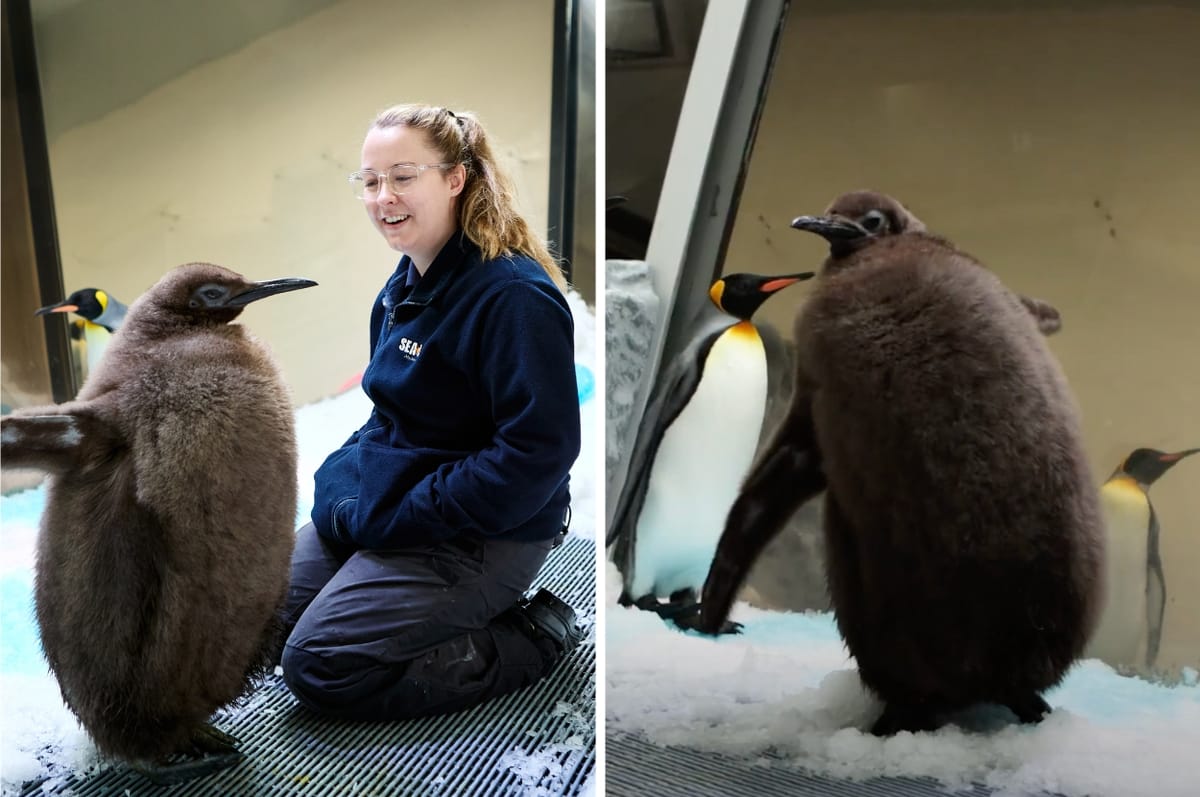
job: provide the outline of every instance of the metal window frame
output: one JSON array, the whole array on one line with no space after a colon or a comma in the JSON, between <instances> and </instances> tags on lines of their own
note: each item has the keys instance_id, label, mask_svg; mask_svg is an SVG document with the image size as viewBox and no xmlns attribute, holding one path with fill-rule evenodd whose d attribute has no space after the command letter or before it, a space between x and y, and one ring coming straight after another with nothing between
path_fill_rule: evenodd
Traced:
<instances>
[{"instance_id":1,"label":"metal window frame","mask_svg":"<svg viewBox=\"0 0 1200 797\"><path fill-rule=\"evenodd\" d=\"M550 154L549 158L548 237L553 252L561 260L566 279L571 280L575 251L575 221L578 179L579 82L583 49L589 44L583 37L595 33L584 30L590 17L581 6L582 0L554 0L554 46L552 68Z\"/></svg>"},{"instance_id":2,"label":"metal window frame","mask_svg":"<svg viewBox=\"0 0 1200 797\"><path fill-rule=\"evenodd\" d=\"M26 183L39 293L43 306L60 301L65 295L42 98L30 0L6 0L4 7L5 20L13 65L17 110L26 174ZM68 321L64 315L53 314L45 318L45 333L52 393L55 402L64 402L74 397L79 389L72 364Z\"/></svg>"}]
</instances>

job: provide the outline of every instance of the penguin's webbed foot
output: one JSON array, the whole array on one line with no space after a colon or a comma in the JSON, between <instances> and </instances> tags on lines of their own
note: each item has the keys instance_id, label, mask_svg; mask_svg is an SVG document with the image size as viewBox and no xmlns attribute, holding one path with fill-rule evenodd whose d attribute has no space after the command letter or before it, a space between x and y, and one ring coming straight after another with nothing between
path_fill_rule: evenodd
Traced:
<instances>
[{"instance_id":1,"label":"penguin's webbed foot","mask_svg":"<svg viewBox=\"0 0 1200 797\"><path fill-rule=\"evenodd\" d=\"M660 616L663 620L684 630L693 630L706 633L701 626L701 605L697 600L695 590L689 588L673 592L668 602L662 602L652 593L630 602L639 609L652 612ZM731 621L725 621L715 634L741 633L742 624Z\"/></svg>"},{"instance_id":2,"label":"penguin's webbed foot","mask_svg":"<svg viewBox=\"0 0 1200 797\"><path fill-rule=\"evenodd\" d=\"M202 724L196 728L180 752L155 762L139 762L132 765L135 770L156 784L167 785L182 783L197 778L206 776L236 765L244 756L236 749L237 739L209 724Z\"/></svg>"},{"instance_id":3,"label":"penguin's webbed foot","mask_svg":"<svg viewBox=\"0 0 1200 797\"><path fill-rule=\"evenodd\" d=\"M622 606L633 606L640 610L659 613L663 605L654 594L650 594L644 595L637 599L632 599L628 593L623 593L620 601Z\"/></svg>"},{"instance_id":4,"label":"penguin's webbed foot","mask_svg":"<svg viewBox=\"0 0 1200 797\"><path fill-rule=\"evenodd\" d=\"M877 736L891 736L901 731L918 732L936 730L942 723L937 716L937 712L928 707L889 701L885 706L883 713L876 721L871 729L871 734Z\"/></svg>"},{"instance_id":5,"label":"penguin's webbed foot","mask_svg":"<svg viewBox=\"0 0 1200 797\"><path fill-rule=\"evenodd\" d=\"M236 765L244 757L239 751L233 751L228 753L198 757L174 756L162 762L134 764L133 768L149 780L160 785L174 785L210 775Z\"/></svg>"},{"instance_id":6,"label":"penguin's webbed foot","mask_svg":"<svg viewBox=\"0 0 1200 797\"><path fill-rule=\"evenodd\" d=\"M221 730L210 724L206 723L197 727L193 733L190 742L194 750L201 754L220 754L236 752L236 745L240 742L237 738Z\"/></svg>"},{"instance_id":7,"label":"penguin's webbed foot","mask_svg":"<svg viewBox=\"0 0 1200 797\"><path fill-rule=\"evenodd\" d=\"M1036 692L1031 692L1025 695L1009 700L1004 703L1017 717L1020 722L1027 724L1038 723L1053 710L1046 701Z\"/></svg>"},{"instance_id":8,"label":"penguin's webbed foot","mask_svg":"<svg viewBox=\"0 0 1200 797\"><path fill-rule=\"evenodd\" d=\"M742 624L728 620L723 621L721 626L716 632L711 634L702 627L701 620L701 605L698 601L688 606L679 608L669 615L663 614L664 619L684 630L693 630L710 635L740 634L743 628Z\"/></svg>"}]
</instances>

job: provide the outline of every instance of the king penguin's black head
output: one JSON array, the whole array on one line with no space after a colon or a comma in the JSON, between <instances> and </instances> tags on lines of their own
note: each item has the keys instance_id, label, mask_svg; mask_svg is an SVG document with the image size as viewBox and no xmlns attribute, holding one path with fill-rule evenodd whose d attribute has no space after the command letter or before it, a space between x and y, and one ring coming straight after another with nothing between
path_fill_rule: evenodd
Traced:
<instances>
[{"instance_id":1,"label":"king penguin's black head","mask_svg":"<svg viewBox=\"0 0 1200 797\"><path fill-rule=\"evenodd\" d=\"M107 295L101 290L93 288L85 288L74 292L61 302L37 309L34 315L43 315L51 313L72 312L90 321L94 321L104 312L108 299Z\"/></svg>"},{"instance_id":2,"label":"king penguin's black head","mask_svg":"<svg viewBox=\"0 0 1200 797\"><path fill-rule=\"evenodd\" d=\"M812 278L813 271L795 274L768 276L746 273L728 274L715 281L709 291L710 298L720 310L741 320L748 321L765 300L778 291L794 283Z\"/></svg>"},{"instance_id":3,"label":"king penguin's black head","mask_svg":"<svg viewBox=\"0 0 1200 797\"><path fill-rule=\"evenodd\" d=\"M885 236L925 231L925 225L893 197L877 192L863 190L846 193L834 200L822 216L800 216L792 221L791 227L819 234L829 242L832 258L844 257Z\"/></svg>"},{"instance_id":4,"label":"king penguin's black head","mask_svg":"<svg viewBox=\"0 0 1200 797\"><path fill-rule=\"evenodd\" d=\"M1183 458L1200 452L1200 448L1186 450L1174 453L1169 453L1147 448L1139 448L1130 453L1119 467L1114 475L1123 474L1132 478L1144 489L1148 487Z\"/></svg>"},{"instance_id":5,"label":"king penguin's black head","mask_svg":"<svg viewBox=\"0 0 1200 797\"><path fill-rule=\"evenodd\" d=\"M247 304L272 295L314 286L318 283L307 279L289 278L252 282L229 269L206 263L190 263L175 268L155 284L138 303L156 316L192 324L228 323L236 318Z\"/></svg>"}]
</instances>

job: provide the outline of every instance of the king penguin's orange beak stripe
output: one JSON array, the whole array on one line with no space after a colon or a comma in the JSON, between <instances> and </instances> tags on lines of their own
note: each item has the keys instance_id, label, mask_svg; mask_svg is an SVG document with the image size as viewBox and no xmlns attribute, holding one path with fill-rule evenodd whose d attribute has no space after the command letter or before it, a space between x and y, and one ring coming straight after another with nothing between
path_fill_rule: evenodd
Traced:
<instances>
[{"instance_id":1,"label":"king penguin's orange beak stripe","mask_svg":"<svg viewBox=\"0 0 1200 797\"><path fill-rule=\"evenodd\" d=\"M63 306L58 306L45 310L45 312L50 313L77 312L79 308L75 305L61 305Z\"/></svg>"},{"instance_id":2,"label":"king penguin's orange beak stripe","mask_svg":"<svg viewBox=\"0 0 1200 797\"><path fill-rule=\"evenodd\" d=\"M760 291L767 293L771 293L800 281L796 278L779 278L781 279L772 280L765 283L760 287Z\"/></svg>"}]
</instances>

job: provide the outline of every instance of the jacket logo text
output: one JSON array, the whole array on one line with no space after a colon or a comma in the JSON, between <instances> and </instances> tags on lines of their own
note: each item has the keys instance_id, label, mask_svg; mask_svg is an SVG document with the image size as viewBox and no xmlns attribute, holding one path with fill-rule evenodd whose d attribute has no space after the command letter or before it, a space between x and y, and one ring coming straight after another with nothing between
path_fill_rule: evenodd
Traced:
<instances>
[{"instance_id":1,"label":"jacket logo text","mask_svg":"<svg viewBox=\"0 0 1200 797\"><path fill-rule=\"evenodd\" d=\"M416 359L419 355L422 348L422 344L405 337L400 340L399 350L411 359Z\"/></svg>"}]
</instances>

